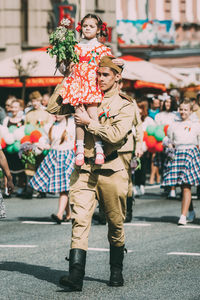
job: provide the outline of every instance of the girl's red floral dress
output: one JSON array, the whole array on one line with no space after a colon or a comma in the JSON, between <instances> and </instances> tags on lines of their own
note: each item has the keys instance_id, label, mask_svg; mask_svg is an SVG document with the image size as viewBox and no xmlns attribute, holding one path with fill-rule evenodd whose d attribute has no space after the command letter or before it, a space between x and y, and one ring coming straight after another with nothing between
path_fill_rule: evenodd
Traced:
<instances>
[{"instance_id":1,"label":"girl's red floral dress","mask_svg":"<svg viewBox=\"0 0 200 300\"><path fill-rule=\"evenodd\" d=\"M63 83L63 87L60 91L60 95L62 96L63 100L63 105L68 103L74 106L81 104L89 104L102 102L103 96L97 84L97 71L99 62L103 56L113 56L110 49L104 45L98 42L96 38L92 41L87 41L83 44L79 43L79 44L75 46L75 50L79 57L79 64L75 65L72 73L68 77L64 79Z\"/></svg>"}]
</instances>

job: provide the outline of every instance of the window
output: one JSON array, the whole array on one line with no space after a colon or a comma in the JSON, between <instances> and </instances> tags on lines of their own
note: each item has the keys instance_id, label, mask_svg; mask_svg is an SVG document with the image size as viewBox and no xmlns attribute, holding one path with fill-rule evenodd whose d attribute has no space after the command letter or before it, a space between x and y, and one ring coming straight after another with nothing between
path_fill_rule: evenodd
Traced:
<instances>
[{"instance_id":1,"label":"window","mask_svg":"<svg viewBox=\"0 0 200 300\"><path fill-rule=\"evenodd\" d=\"M22 45L27 45L28 43L28 0L21 0L21 37Z\"/></svg>"}]
</instances>

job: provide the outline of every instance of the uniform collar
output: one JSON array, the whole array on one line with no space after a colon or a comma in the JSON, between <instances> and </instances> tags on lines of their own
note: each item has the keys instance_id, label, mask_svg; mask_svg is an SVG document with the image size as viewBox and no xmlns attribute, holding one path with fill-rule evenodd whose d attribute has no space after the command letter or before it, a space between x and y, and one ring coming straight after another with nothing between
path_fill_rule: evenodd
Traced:
<instances>
[{"instance_id":1,"label":"uniform collar","mask_svg":"<svg viewBox=\"0 0 200 300\"><path fill-rule=\"evenodd\" d=\"M109 98L117 94L119 94L119 92L118 87L114 88L113 88L105 93L104 96L104 98Z\"/></svg>"}]
</instances>

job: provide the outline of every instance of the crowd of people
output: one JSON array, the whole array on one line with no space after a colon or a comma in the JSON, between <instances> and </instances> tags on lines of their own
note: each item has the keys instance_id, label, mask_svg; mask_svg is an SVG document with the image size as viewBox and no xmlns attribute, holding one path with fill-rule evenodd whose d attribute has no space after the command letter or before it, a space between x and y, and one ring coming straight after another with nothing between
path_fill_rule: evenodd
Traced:
<instances>
[{"instance_id":1,"label":"crowd of people","mask_svg":"<svg viewBox=\"0 0 200 300\"><path fill-rule=\"evenodd\" d=\"M78 30L83 38L75 47L75 52L79 54L79 62L64 66L60 62L58 65L64 76L63 82L58 86L51 98L46 94L42 96L38 90L30 93L28 103L25 108L24 102L10 95L6 101L5 112L2 107L0 111L1 125L0 129L2 149L4 143L9 145L3 149L5 156L0 149L1 166L5 174L4 181L4 197L10 197L13 189L12 178L17 187L16 196L28 199L32 199L34 190L38 191L37 198L45 197L47 192L59 194L58 213L50 215L58 224L72 220L72 234L69 261L69 275L60 278L60 284L76 291L82 290L88 244L88 237L97 200L108 225L108 239L110 247L110 276L109 285L114 286L122 286L124 282L122 273L125 244L124 230L123 223L132 221L132 203L135 196L144 195L149 164L150 172L148 185L159 184L168 194L168 198L176 198L176 186L180 186L182 190L182 206L178 225L184 225L195 218L195 214L191 198L191 186L200 186L200 155L199 151L200 137L200 93L194 98L188 99L172 94L153 95L150 99L143 97L135 100L121 92L122 84L122 74L124 62L114 57L108 48L98 42L97 38L106 33L106 26L98 16L89 14L81 20ZM0 217L5 217L5 210L2 198L0 194ZM17 152L9 150L18 144L14 143L16 136L21 137ZM4 140L5 127L8 133ZM20 127L26 136L21 135ZM8 142L8 137L14 140ZM63 22L63 27L68 23Z\"/></svg>"}]
</instances>

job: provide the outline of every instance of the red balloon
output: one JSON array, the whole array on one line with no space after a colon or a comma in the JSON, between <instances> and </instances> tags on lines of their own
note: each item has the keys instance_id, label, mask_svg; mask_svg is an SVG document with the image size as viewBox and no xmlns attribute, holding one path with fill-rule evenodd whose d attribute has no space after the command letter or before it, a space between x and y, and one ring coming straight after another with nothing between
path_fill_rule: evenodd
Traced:
<instances>
[{"instance_id":1,"label":"red balloon","mask_svg":"<svg viewBox=\"0 0 200 300\"><path fill-rule=\"evenodd\" d=\"M143 141L145 141L145 143L148 137L148 134L145 130L143 136Z\"/></svg>"},{"instance_id":2,"label":"red balloon","mask_svg":"<svg viewBox=\"0 0 200 300\"><path fill-rule=\"evenodd\" d=\"M22 144L26 142L30 142L31 144L31 141L30 136L27 135L23 137L20 142Z\"/></svg>"},{"instance_id":3,"label":"red balloon","mask_svg":"<svg viewBox=\"0 0 200 300\"><path fill-rule=\"evenodd\" d=\"M165 125L164 128L165 135L167 136L167 132L169 125Z\"/></svg>"},{"instance_id":4,"label":"red balloon","mask_svg":"<svg viewBox=\"0 0 200 300\"><path fill-rule=\"evenodd\" d=\"M4 139L5 138L1 138L1 147L3 150L6 146L6 143Z\"/></svg>"},{"instance_id":5,"label":"red balloon","mask_svg":"<svg viewBox=\"0 0 200 300\"><path fill-rule=\"evenodd\" d=\"M158 142L155 146L156 147L154 147L156 152L162 152L164 150L162 142Z\"/></svg>"},{"instance_id":6,"label":"red balloon","mask_svg":"<svg viewBox=\"0 0 200 300\"><path fill-rule=\"evenodd\" d=\"M154 136L148 136L146 140L147 149L148 148L153 148L156 144L157 142Z\"/></svg>"},{"instance_id":7,"label":"red balloon","mask_svg":"<svg viewBox=\"0 0 200 300\"><path fill-rule=\"evenodd\" d=\"M30 135L30 139L32 143L37 143L41 137L42 135L43 134L39 131L37 130L33 130L35 131L32 131Z\"/></svg>"}]
</instances>

